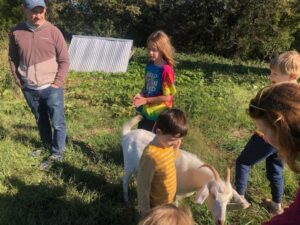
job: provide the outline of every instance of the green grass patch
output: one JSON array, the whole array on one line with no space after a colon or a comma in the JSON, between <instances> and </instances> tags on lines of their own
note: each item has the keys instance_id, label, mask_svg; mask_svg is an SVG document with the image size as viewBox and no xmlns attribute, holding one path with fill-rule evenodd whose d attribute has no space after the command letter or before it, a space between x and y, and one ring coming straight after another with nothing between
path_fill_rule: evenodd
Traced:
<instances>
[{"instance_id":1,"label":"green grass patch","mask_svg":"<svg viewBox=\"0 0 300 225\"><path fill-rule=\"evenodd\" d=\"M123 160L120 142L120 129L123 123L136 114L132 104L132 98L142 87L144 80L144 68L146 61L146 55L144 49L138 49L136 55L129 65L128 72L121 74L93 73L82 73L70 72L65 88L65 105L67 120L68 137L64 162L54 165L48 172L38 171L39 164L48 155L47 153L37 158L31 158L27 155L40 143L33 116L28 108L22 95L14 86L6 63L0 65L0 210L0 225L28 224L32 225L77 224L93 225L100 224L137 224L138 218L136 203L136 184L133 180L130 184L130 195L133 200L133 208L128 209L123 205L121 180L123 175ZM221 176L225 175L226 167L233 168L235 159L242 150L255 126L246 113L248 103L258 90L268 82L268 66L262 62L231 60L209 55L189 55L179 54L177 60L179 65L175 68L178 92L175 98L175 106L187 112L190 127L188 136L183 141L183 149L193 152L205 161L215 166L220 172ZM265 175L264 164L260 163L254 167L251 173L247 195L252 203L252 207L243 211L228 212L228 223L241 224L259 224L270 217L261 205L261 199L269 196L270 192ZM180 203L191 206L197 224L212 224L211 216L205 205L196 205L190 197ZM288 204L293 198L297 187L295 175L286 169L284 203Z\"/></svg>"}]
</instances>

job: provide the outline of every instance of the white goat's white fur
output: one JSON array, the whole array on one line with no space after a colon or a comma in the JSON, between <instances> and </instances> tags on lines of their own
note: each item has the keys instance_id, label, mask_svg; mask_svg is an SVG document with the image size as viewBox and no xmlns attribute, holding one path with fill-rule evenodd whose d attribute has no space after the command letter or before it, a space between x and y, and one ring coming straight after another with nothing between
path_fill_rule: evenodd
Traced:
<instances>
[{"instance_id":1,"label":"white goat's white fur","mask_svg":"<svg viewBox=\"0 0 300 225\"><path fill-rule=\"evenodd\" d=\"M241 205L242 201L236 191L231 186L230 182L221 180L217 173L217 179L209 166L203 166L204 164L197 156L184 150L180 150L180 155L176 161L177 185L177 199L188 196L195 192L196 192L197 203L203 203L205 199L210 210L211 210L215 224L223 225L225 221L226 207L230 199L232 198ZM124 201L129 204L128 189L128 184L132 174L137 175L141 156L145 148L156 135L151 132L140 129L131 130L131 128L139 122L143 118L140 116L136 116L122 126L122 145L124 161L123 193Z\"/></svg>"}]
</instances>

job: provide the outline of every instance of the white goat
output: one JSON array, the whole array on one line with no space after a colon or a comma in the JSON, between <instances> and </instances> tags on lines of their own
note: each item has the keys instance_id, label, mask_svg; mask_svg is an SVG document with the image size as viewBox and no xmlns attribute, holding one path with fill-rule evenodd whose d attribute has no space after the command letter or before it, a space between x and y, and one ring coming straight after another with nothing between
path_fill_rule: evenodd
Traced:
<instances>
[{"instance_id":1,"label":"white goat","mask_svg":"<svg viewBox=\"0 0 300 225\"><path fill-rule=\"evenodd\" d=\"M242 208L246 208L248 207L240 196L232 187L230 181L230 171L228 168L226 181L224 181L220 178L219 174L212 166L205 164L195 155L180 149L180 155L176 161L177 185L177 190L176 199L188 196L196 192L196 202L201 204L206 200L207 205L211 212L214 220L214 223L218 225L223 225L225 222L226 209L228 204L231 199ZM128 184L132 174L137 175L140 159L144 149L150 142L154 138L155 134L145 130L139 129L132 130L130 129L141 120L141 116L136 116L128 122L124 124L122 131L122 145L124 161L123 193L125 203L130 204L128 193Z\"/></svg>"}]
</instances>

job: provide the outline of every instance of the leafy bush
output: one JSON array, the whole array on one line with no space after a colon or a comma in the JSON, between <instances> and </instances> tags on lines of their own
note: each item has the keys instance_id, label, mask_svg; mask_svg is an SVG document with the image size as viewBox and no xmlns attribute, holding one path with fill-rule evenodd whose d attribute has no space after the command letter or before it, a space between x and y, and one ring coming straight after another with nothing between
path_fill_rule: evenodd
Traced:
<instances>
[{"instance_id":1,"label":"leafy bush","mask_svg":"<svg viewBox=\"0 0 300 225\"><path fill-rule=\"evenodd\" d=\"M274 0L265 1L255 0L243 0L227 1L212 0L208 1L188 1L188 3L181 5L174 9L173 13L169 19L169 32L172 33L174 40L178 49L188 49L191 51L211 52L225 56L236 56L244 58L258 58L262 59L276 52L280 52L289 49L294 40L294 36L295 31L299 30L299 22L300 20L298 12L300 5L299 1L289 0L280 1ZM175 17L181 19L174 19Z\"/></svg>"},{"instance_id":2,"label":"leafy bush","mask_svg":"<svg viewBox=\"0 0 300 225\"><path fill-rule=\"evenodd\" d=\"M47 1L48 7L48 19L59 27L70 41L72 34L90 35L128 38L133 39L136 46L144 46L149 34L158 29L163 29L171 36L176 49L182 52L200 52L211 53L228 57L255 58L264 59L275 53L299 47L300 18L299 14L300 4L299 0L270 0L266 1L256 0L191 0L187 1L177 0L172 1L148 0L135 1L131 0L117 0L113 1L107 0L98 1L90 0L78 0L74 1L64 0ZM1 31L7 32L11 26L23 18L18 0L5 1L0 0L0 25Z\"/></svg>"}]
</instances>

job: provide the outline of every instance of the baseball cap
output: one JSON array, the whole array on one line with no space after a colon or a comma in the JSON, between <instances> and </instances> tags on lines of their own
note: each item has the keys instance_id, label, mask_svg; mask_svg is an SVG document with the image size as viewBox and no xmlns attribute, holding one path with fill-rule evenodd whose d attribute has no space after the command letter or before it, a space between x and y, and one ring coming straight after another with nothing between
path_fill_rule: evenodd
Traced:
<instances>
[{"instance_id":1,"label":"baseball cap","mask_svg":"<svg viewBox=\"0 0 300 225\"><path fill-rule=\"evenodd\" d=\"M45 1L43 0L23 0L23 4L25 8L31 10L36 7L38 6L45 7L46 7Z\"/></svg>"}]
</instances>

